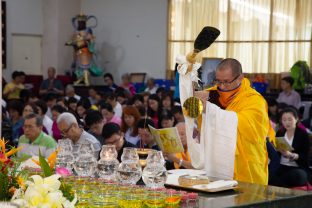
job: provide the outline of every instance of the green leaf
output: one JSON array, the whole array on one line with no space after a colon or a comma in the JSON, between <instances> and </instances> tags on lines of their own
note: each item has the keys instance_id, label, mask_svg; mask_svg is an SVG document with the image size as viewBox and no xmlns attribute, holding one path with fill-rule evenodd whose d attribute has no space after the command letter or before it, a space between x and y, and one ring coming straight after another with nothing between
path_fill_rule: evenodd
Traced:
<instances>
[{"instance_id":1,"label":"green leaf","mask_svg":"<svg viewBox=\"0 0 312 208\"><path fill-rule=\"evenodd\" d=\"M49 165L45 159L41 154L40 149L39 152L39 158L40 166L43 172L45 177L49 177L49 176L53 175L53 172Z\"/></svg>"},{"instance_id":2,"label":"green leaf","mask_svg":"<svg viewBox=\"0 0 312 208\"><path fill-rule=\"evenodd\" d=\"M15 161L19 163L21 163L33 157L31 155L23 154L19 157L14 157L14 161Z\"/></svg>"}]
</instances>

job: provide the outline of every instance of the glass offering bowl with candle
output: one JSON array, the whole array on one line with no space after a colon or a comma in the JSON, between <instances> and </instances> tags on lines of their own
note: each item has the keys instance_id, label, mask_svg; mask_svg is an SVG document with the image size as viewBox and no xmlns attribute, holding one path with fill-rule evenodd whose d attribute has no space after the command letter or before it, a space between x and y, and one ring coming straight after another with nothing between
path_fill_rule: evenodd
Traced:
<instances>
[{"instance_id":1,"label":"glass offering bowl with candle","mask_svg":"<svg viewBox=\"0 0 312 208\"><path fill-rule=\"evenodd\" d=\"M159 188L163 188L167 178L167 171L164 165L165 165L165 161L163 155L161 151L153 150L151 150L148 155L147 160L146 158L147 163L146 167L144 169L142 174L142 178L144 182L147 187L155 189Z\"/></svg>"},{"instance_id":2,"label":"glass offering bowl with candle","mask_svg":"<svg viewBox=\"0 0 312 208\"><path fill-rule=\"evenodd\" d=\"M110 181L115 181L116 179L116 173L119 165L119 161L117 159L118 154L114 145L103 145L102 148L100 155L100 159L97 164L97 172L100 178Z\"/></svg>"},{"instance_id":3,"label":"glass offering bowl with candle","mask_svg":"<svg viewBox=\"0 0 312 208\"><path fill-rule=\"evenodd\" d=\"M117 178L120 183L133 185L137 183L140 179L142 175L142 169L139 163L139 157L136 148L133 148L127 147L123 149L123 153L121 157L121 162L118 167L117 174Z\"/></svg>"}]
</instances>

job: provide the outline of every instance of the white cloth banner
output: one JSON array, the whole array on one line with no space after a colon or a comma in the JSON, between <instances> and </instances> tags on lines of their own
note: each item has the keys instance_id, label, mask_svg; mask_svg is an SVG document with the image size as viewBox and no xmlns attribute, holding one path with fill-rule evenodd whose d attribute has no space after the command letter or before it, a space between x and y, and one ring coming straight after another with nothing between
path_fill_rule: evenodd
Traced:
<instances>
[{"instance_id":1,"label":"white cloth banner","mask_svg":"<svg viewBox=\"0 0 312 208\"><path fill-rule=\"evenodd\" d=\"M198 143L193 138L194 120L193 118L185 117L188 150L190 155L193 167L197 169L205 169L208 176L210 176L222 179L233 179L237 132L238 119L236 113L234 112L223 110L214 104L207 102L206 105L206 113L203 113L202 118L202 123L200 137L200 143ZM189 73L185 75L180 74L179 78L180 92L180 98L182 105L186 99L193 96L193 91L191 78Z\"/></svg>"}]
</instances>

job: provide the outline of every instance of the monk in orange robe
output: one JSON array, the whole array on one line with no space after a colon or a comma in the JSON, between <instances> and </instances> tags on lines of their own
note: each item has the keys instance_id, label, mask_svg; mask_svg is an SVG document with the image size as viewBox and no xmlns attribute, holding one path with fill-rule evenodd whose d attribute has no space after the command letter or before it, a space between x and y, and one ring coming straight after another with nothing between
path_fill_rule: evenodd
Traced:
<instances>
[{"instance_id":1,"label":"monk in orange robe","mask_svg":"<svg viewBox=\"0 0 312 208\"><path fill-rule=\"evenodd\" d=\"M248 79L244 78L241 65L237 60L228 58L221 61L216 70L215 86L204 91L197 91L194 95L202 100L204 104L204 110L206 113L206 108L213 108L212 104L218 106L217 112L221 111L223 113L231 113L231 116L236 119L237 130L236 133L236 146L233 152L234 167L233 168L233 179L240 181L267 185L268 181L268 156L266 146L266 138L269 134L270 136L275 132L271 130L267 109L267 104L263 97L251 87ZM223 126L232 125L231 121L227 120L223 120ZM193 155L202 154L193 150ZM202 128L207 128L203 122ZM218 128L223 128L221 124ZM226 135L226 132L220 133ZM202 140L208 138L199 138ZM205 151L205 147L201 150Z\"/></svg>"}]
</instances>

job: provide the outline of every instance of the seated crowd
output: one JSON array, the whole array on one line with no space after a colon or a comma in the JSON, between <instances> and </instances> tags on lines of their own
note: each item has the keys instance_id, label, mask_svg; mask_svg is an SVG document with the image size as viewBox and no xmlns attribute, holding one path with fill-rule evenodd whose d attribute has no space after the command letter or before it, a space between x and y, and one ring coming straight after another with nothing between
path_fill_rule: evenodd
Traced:
<instances>
[{"instance_id":1,"label":"seated crowd","mask_svg":"<svg viewBox=\"0 0 312 208\"><path fill-rule=\"evenodd\" d=\"M18 154L39 155L39 149L46 158L56 148L58 139L70 139L73 145L73 154L77 157L79 144L86 143L91 143L94 150L95 157L99 159L99 153L102 145L108 144L115 145L119 161L124 147L148 148L159 150L148 127L149 125L158 128L166 128L176 126L185 150L186 151L174 154L163 153L167 161L166 165L168 169L192 168L191 160L187 150L184 118L179 100L174 100L172 92L161 88L157 88L152 78L148 80L147 87L142 93L136 93L134 86L130 83L129 74L122 75L122 82L119 86L114 83L113 76L108 73L104 75L104 81L110 92L101 92L90 86L88 92L90 97L81 97L75 93L75 89L72 85L68 85L64 88L60 82L55 79L55 69L51 67L48 71L48 79L44 80L37 96L29 92L25 94L29 96L21 96L25 89L22 78L25 74L14 72L12 76L13 81L5 86L3 94L6 102L2 106L3 119L2 126L2 135L14 146L25 146ZM294 150L278 152L274 147L275 144L268 141L268 152L270 161L269 170L269 184L280 186L289 187L305 185L311 178L309 166L310 162L309 152L310 148L308 133L312 131L312 109L308 119L302 121L298 112L300 105L300 95L291 88L293 81L290 77L282 78L282 91L277 100L268 98L269 116L277 136L283 136Z\"/></svg>"}]
</instances>

